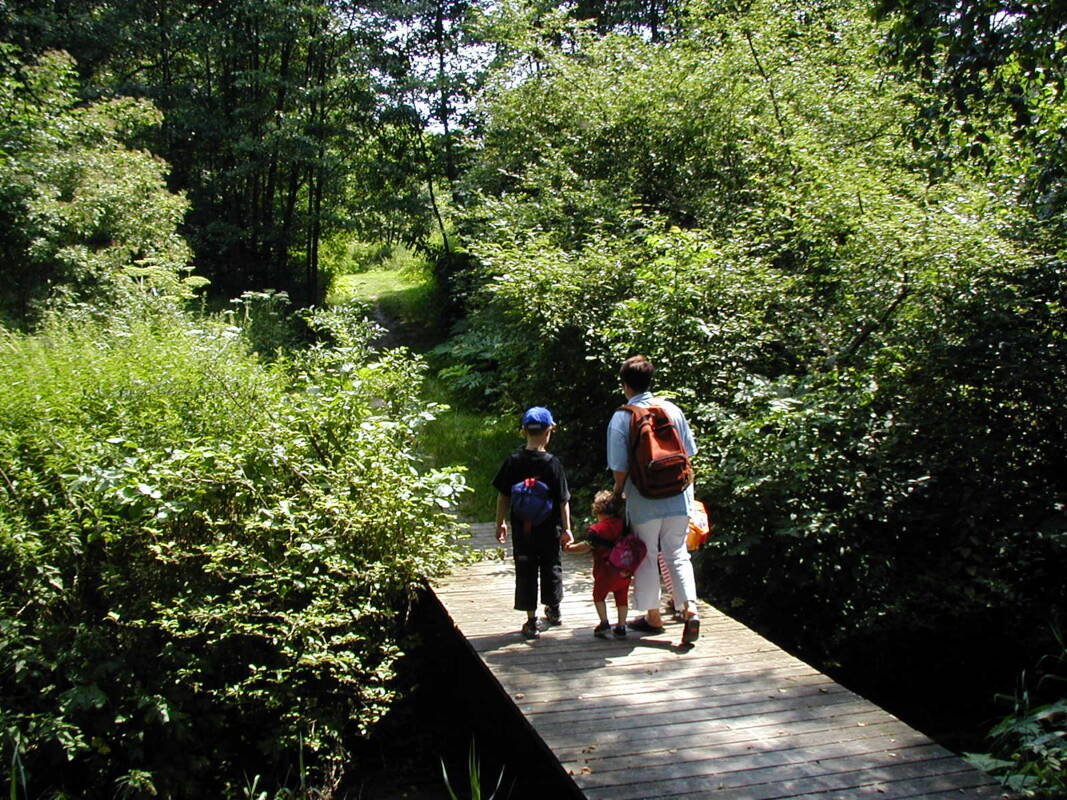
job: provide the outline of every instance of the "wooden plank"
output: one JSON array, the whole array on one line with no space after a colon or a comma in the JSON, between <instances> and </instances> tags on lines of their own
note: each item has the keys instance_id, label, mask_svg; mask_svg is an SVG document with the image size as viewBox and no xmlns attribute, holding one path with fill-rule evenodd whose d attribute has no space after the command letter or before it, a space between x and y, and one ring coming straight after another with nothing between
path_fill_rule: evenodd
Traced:
<instances>
[{"instance_id":1,"label":"wooden plank","mask_svg":"<svg viewBox=\"0 0 1067 800\"><path fill-rule=\"evenodd\" d=\"M872 713L870 703L858 702L839 707L840 713L832 718L826 714L811 713L806 719L792 711L764 715L759 724L731 724L730 720L707 720L685 723L675 723L665 727L627 728L605 729L594 737L592 743L602 747L617 742L624 742L633 749L632 753L642 754L658 747L661 741L687 740L690 747L725 736L740 740L744 737L766 737L778 735L793 736L797 730L819 729L843 729L861 725L857 720L864 720L871 724L884 717ZM565 751L566 746L576 746L583 742L556 737L553 741L553 751Z\"/></svg>"},{"instance_id":2,"label":"wooden plank","mask_svg":"<svg viewBox=\"0 0 1067 800\"><path fill-rule=\"evenodd\" d=\"M527 715L540 732L547 733L593 734L606 725L613 727L623 726L633 731L648 727L662 730L674 725L708 720L728 723L739 720L745 725L757 715L765 713L790 713L807 718L832 713L837 706L851 703L854 708L856 698L842 689L834 695L817 698L773 699L750 703L728 700L722 705L703 704L695 709L688 703L647 711L639 707L624 704L604 718L563 719L541 720L535 715Z\"/></svg>"},{"instance_id":3,"label":"wooden plank","mask_svg":"<svg viewBox=\"0 0 1067 800\"><path fill-rule=\"evenodd\" d=\"M778 764L754 759L742 768L722 774L709 767L702 770L695 764L687 764L685 770L648 772L644 781L640 778L626 782L603 782L599 785L591 785L595 772L577 781L588 798L601 798L613 800L639 800L650 797L723 798L747 797L753 800L792 797L800 793L843 791L877 781L909 780L943 774L959 760L953 757L938 760L931 757L936 750L917 748L897 753L885 753L846 758Z\"/></svg>"},{"instance_id":4,"label":"wooden plank","mask_svg":"<svg viewBox=\"0 0 1067 800\"><path fill-rule=\"evenodd\" d=\"M960 797L963 792L974 798L996 798L1006 796L999 787L989 784L986 776L971 770L954 773L891 782L881 781L848 787L844 790L824 789L799 795L795 794L781 795L792 800L851 800L855 798L878 798L882 800L907 800L912 797L934 800ZM735 800L745 800L744 795L739 795ZM723 800L724 795L717 795L718 800Z\"/></svg>"},{"instance_id":5,"label":"wooden plank","mask_svg":"<svg viewBox=\"0 0 1067 800\"><path fill-rule=\"evenodd\" d=\"M754 763L764 766L808 762L816 752L820 760L885 752L885 739L876 731L854 732L854 738L846 738L827 731L802 737L783 737L767 742L751 741L741 742L722 741L713 749L708 749L706 740L700 743L705 749L705 758L698 760L684 747L648 752L643 755L639 772L652 768L668 767L682 758L698 766L698 774L712 772L716 774L749 769ZM601 757L594 752L580 757L568 766L578 766L580 771L598 774L609 783L628 782L639 776L628 774L635 766L629 754L623 754ZM916 731L895 735L893 752L909 747L916 747L928 743ZM712 765L701 761L715 761Z\"/></svg>"},{"instance_id":6,"label":"wooden plank","mask_svg":"<svg viewBox=\"0 0 1067 800\"><path fill-rule=\"evenodd\" d=\"M901 722L883 722L872 714L866 717L875 721L857 723L843 727L822 719L798 723L787 728L771 727L741 731L707 731L698 736L688 733L665 736L646 746L643 752L651 757L663 752L674 754L698 742L700 747L711 749L717 753L731 747L737 748L792 749L827 743L872 737L893 740L904 733L913 731ZM563 763L584 765L600 759L632 758L633 745L629 737L621 736L588 746L560 746L555 752ZM855 719L864 719L864 715L857 715Z\"/></svg>"},{"instance_id":7,"label":"wooden plank","mask_svg":"<svg viewBox=\"0 0 1067 800\"><path fill-rule=\"evenodd\" d=\"M824 675L797 675L797 680L789 687L779 687L772 691L751 681L747 684L732 684L722 687L701 685L697 682L681 686L674 684L667 690L648 684L632 685L626 704L627 708L649 713L666 707L670 710L690 704L704 708L719 706L782 700L798 697L811 697L841 691L840 687ZM588 694L568 699L539 699L533 702L528 696L523 698L520 707L529 717L537 716L539 722L547 723L557 719L576 720L610 718L616 714L618 703L617 699L607 694L593 695Z\"/></svg>"},{"instance_id":8,"label":"wooden plank","mask_svg":"<svg viewBox=\"0 0 1067 800\"><path fill-rule=\"evenodd\" d=\"M701 605L701 638L695 647L680 645L681 625L669 624L662 635L630 635L619 641L592 638L596 617L589 595L592 583L587 556L565 556L565 594L562 625L543 632L540 640L526 641L518 631L524 615L512 609L514 582L511 560L500 559L491 524L472 527L471 547L498 556L462 567L434 587L440 601L470 647L587 798L610 800L675 797L750 800L881 797L885 798L952 797L964 800L1001 796L992 779L921 734L709 605Z\"/></svg>"},{"instance_id":9,"label":"wooden plank","mask_svg":"<svg viewBox=\"0 0 1067 800\"><path fill-rule=\"evenodd\" d=\"M808 776L798 780L790 779L730 788L717 787L683 795L694 800L795 800L802 797L815 798L837 797L846 800L859 796L911 798L937 795L973 799L1005 796L1001 790L989 782L988 777L972 769L959 759L951 758L939 762L939 772L931 772L932 762L902 764L891 773L869 769L850 772Z\"/></svg>"}]
</instances>

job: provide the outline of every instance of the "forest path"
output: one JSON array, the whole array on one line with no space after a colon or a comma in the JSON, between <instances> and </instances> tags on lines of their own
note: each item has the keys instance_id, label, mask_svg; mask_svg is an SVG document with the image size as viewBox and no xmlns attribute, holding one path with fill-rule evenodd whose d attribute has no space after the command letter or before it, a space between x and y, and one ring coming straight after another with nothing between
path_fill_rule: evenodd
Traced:
<instances>
[{"instance_id":1,"label":"forest path","mask_svg":"<svg viewBox=\"0 0 1067 800\"><path fill-rule=\"evenodd\" d=\"M381 334L370 343L375 347L383 349L402 347L410 347L414 340L411 330L403 324L401 320L386 313L380 302L375 304L372 310L371 318L382 330Z\"/></svg>"}]
</instances>

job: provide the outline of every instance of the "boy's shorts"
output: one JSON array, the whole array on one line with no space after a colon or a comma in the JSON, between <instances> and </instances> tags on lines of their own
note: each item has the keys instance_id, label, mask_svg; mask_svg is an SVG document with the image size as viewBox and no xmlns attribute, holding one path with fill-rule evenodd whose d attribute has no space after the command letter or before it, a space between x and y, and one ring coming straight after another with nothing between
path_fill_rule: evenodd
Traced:
<instances>
[{"instance_id":1,"label":"boy's shorts","mask_svg":"<svg viewBox=\"0 0 1067 800\"><path fill-rule=\"evenodd\" d=\"M594 581L593 586L593 602L600 602L606 600L608 594L613 594L616 606L627 606L629 591L633 576L620 576L617 571L606 563L606 556L600 556L594 561L593 572Z\"/></svg>"}]
</instances>

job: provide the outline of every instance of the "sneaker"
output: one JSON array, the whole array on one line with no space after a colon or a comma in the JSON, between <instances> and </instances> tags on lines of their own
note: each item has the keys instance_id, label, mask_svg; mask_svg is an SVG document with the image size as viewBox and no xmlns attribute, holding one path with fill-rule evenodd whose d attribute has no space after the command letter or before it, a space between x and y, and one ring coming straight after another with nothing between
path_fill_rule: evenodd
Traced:
<instances>
[{"instance_id":1,"label":"sneaker","mask_svg":"<svg viewBox=\"0 0 1067 800\"><path fill-rule=\"evenodd\" d=\"M561 614L558 606L545 606L545 618L549 626L557 626L561 625Z\"/></svg>"},{"instance_id":2,"label":"sneaker","mask_svg":"<svg viewBox=\"0 0 1067 800\"><path fill-rule=\"evenodd\" d=\"M602 621L595 627L593 632L595 637L605 639L608 637L608 631L612 629L610 623L606 621Z\"/></svg>"},{"instance_id":3,"label":"sneaker","mask_svg":"<svg viewBox=\"0 0 1067 800\"><path fill-rule=\"evenodd\" d=\"M625 624L619 624L614 626L613 631L615 639L622 639L627 637L627 629Z\"/></svg>"},{"instance_id":4,"label":"sneaker","mask_svg":"<svg viewBox=\"0 0 1067 800\"><path fill-rule=\"evenodd\" d=\"M523 625L521 631L523 636L527 639L537 639L541 636L537 627L537 623L536 619L528 619Z\"/></svg>"}]
</instances>

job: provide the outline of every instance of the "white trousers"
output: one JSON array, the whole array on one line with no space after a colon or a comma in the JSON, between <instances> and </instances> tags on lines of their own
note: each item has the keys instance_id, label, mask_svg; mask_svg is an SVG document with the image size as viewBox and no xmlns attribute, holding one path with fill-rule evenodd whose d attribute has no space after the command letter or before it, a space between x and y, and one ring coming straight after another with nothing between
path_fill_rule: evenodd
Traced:
<instances>
[{"instance_id":1,"label":"white trousers","mask_svg":"<svg viewBox=\"0 0 1067 800\"><path fill-rule=\"evenodd\" d=\"M644 523L631 525L632 529L647 547L647 555L634 574L634 608L644 610L660 608L660 578L658 564L658 553L662 552L671 580L676 602L695 603L697 599L694 574L686 543L688 528L688 517L683 515L656 519Z\"/></svg>"}]
</instances>

